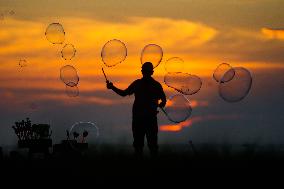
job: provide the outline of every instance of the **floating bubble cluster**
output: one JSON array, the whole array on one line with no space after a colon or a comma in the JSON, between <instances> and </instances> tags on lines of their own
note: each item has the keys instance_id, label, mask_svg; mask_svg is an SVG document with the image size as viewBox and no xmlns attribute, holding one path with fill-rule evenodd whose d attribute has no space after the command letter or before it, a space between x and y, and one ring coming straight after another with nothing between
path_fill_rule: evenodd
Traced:
<instances>
[{"instance_id":1,"label":"floating bubble cluster","mask_svg":"<svg viewBox=\"0 0 284 189\"><path fill-rule=\"evenodd\" d=\"M77 97L79 94L79 90L78 86L79 78L77 71L73 66L69 65L66 65L60 68L60 78L64 83L66 85L65 92L67 96L72 97ZM62 44L65 40L65 32L63 26L59 23L50 23L46 29L45 35L47 40L52 43L55 44ZM73 44L65 44L62 49L61 51L61 55L64 60L70 60L75 57L76 51L76 50Z\"/></svg>"},{"instance_id":2,"label":"floating bubble cluster","mask_svg":"<svg viewBox=\"0 0 284 189\"><path fill-rule=\"evenodd\" d=\"M198 76L185 73L182 73L179 72L175 73L167 73L164 78L164 81L167 86L172 88L181 93L187 95L191 95L196 93L201 89L202 83L201 79Z\"/></svg>"},{"instance_id":3,"label":"floating bubble cluster","mask_svg":"<svg viewBox=\"0 0 284 189\"><path fill-rule=\"evenodd\" d=\"M142 64L144 64L146 62L151 62L153 64L154 68L158 66L160 63L163 57L163 52L162 48L158 45L154 44L147 44L143 49L141 53L141 59L140 57L141 63Z\"/></svg>"},{"instance_id":4,"label":"floating bubble cluster","mask_svg":"<svg viewBox=\"0 0 284 189\"><path fill-rule=\"evenodd\" d=\"M46 29L45 36L46 34L46 39L50 42L54 44L62 44L64 42L65 38L65 32L63 26L59 23L51 23Z\"/></svg>"},{"instance_id":5,"label":"floating bubble cluster","mask_svg":"<svg viewBox=\"0 0 284 189\"><path fill-rule=\"evenodd\" d=\"M177 57L173 57L169 59L165 62L165 68L166 72L170 73L177 72L182 72L184 67L184 62L181 58Z\"/></svg>"},{"instance_id":6,"label":"floating bubble cluster","mask_svg":"<svg viewBox=\"0 0 284 189\"><path fill-rule=\"evenodd\" d=\"M74 57L76 53L76 49L75 49L74 45L70 44L65 44L61 51L62 58L66 60L70 60Z\"/></svg>"},{"instance_id":7,"label":"floating bubble cluster","mask_svg":"<svg viewBox=\"0 0 284 189\"><path fill-rule=\"evenodd\" d=\"M178 94L170 97L164 110L169 120L175 123L179 123L186 120L191 116L192 108L188 100L184 95L193 95L200 91L202 85L202 81L200 77L188 73L184 73L184 60L178 57L171 57L165 63L165 69L167 73L164 77L164 81L167 86L183 94ZM213 79L219 83L219 94L221 98L228 102L237 102L243 99L249 93L252 83L252 78L250 72L244 68L239 67L235 68L226 63L221 63L215 70L213 74ZM123 42L117 39L112 39L103 46L101 52L101 56L102 60L107 67L112 67L124 61L127 56L127 47ZM71 135L73 136L77 143L92 143L91 141L97 142L98 133L98 129L94 123L88 122L80 122L73 125L70 130ZM60 68L60 78L65 83L67 96L72 97L77 97L79 94L78 81L79 83L79 77L75 68L69 64ZM163 50L159 45L153 44L148 44L142 50L140 60L142 65L146 62L151 62L155 68L159 65L163 58ZM46 37L48 41L54 44L62 44L65 39L65 34L63 26L58 23L51 23L46 30ZM62 58L66 60L70 60L75 57L76 51L74 45L70 44L65 44L61 51ZM92 140L87 141L88 136Z\"/></svg>"},{"instance_id":8,"label":"floating bubble cluster","mask_svg":"<svg viewBox=\"0 0 284 189\"><path fill-rule=\"evenodd\" d=\"M125 44L121 41L116 39L111 39L113 40L108 41L103 47L101 51L101 57L106 66L111 67L116 65L122 62L126 59L127 55L127 49Z\"/></svg>"},{"instance_id":9,"label":"floating bubble cluster","mask_svg":"<svg viewBox=\"0 0 284 189\"><path fill-rule=\"evenodd\" d=\"M67 65L63 66L60 70L60 77L63 82L68 86L72 87L77 86L77 85L79 81L79 77L76 70L73 66L69 65Z\"/></svg>"},{"instance_id":10,"label":"floating bubble cluster","mask_svg":"<svg viewBox=\"0 0 284 189\"><path fill-rule=\"evenodd\" d=\"M228 102L236 102L240 101L246 97L250 90L252 85L252 78L251 74L247 69L240 67L235 67L234 70L234 76L230 81L226 82L220 82L219 85L219 94L221 98ZM224 74L222 81L225 76L225 78L229 78L230 77L226 75L231 75L231 69Z\"/></svg>"},{"instance_id":11,"label":"floating bubble cluster","mask_svg":"<svg viewBox=\"0 0 284 189\"><path fill-rule=\"evenodd\" d=\"M181 94L176 94L178 95L171 96L167 101L165 108L165 112L169 120L175 123L179 123L184 121L190 117L191 116L192 108L191 108L189 100L183 95Z\"/></svg>"}]
</instances>

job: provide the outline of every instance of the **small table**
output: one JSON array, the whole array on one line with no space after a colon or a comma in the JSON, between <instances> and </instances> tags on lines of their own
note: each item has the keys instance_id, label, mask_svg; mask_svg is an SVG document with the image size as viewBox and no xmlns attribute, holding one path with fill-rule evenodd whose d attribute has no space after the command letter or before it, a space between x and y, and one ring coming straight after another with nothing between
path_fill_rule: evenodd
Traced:
<instances>
[{"instance_id":1,"label":"small table","mask_svg":"<svg viewBox=\"0 0 284 189\"><path fill-rule=\"evenodd\" d=\"M21 148L28 148L29 150L29 155L32 155L34 153L44 153L45 155L49 155L49 147L52 147L52 140L50 139L27 139L25 140L19 140L18 143L18 147Z\"/></svg>"}]
</instances>

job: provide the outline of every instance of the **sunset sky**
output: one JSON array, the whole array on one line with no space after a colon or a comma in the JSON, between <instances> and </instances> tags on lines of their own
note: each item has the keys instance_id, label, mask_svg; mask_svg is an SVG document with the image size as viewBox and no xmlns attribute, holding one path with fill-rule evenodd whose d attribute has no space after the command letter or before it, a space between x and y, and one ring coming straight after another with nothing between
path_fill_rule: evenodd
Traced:
<instances>
[{"instance_id":1,"label":"sunset sky","mask_svg":"<svg viewBox=\"0 0 284 189\"><path fill-rule=\"evenodd\" d=\"M104 143L132 143L131 127L131 110L134 96L123 98L106 89L105 82L101 69L103 66L109 79L118 87L125 88L134 80L141 77L140 53L145 45L154 43L160 45L164 52L163 60L155 70L154 78L161 83L168 97L178 93L165 85L163 78L165 74L164 62L171 57L181 57L185 62L183 72L197 75L204 81L199 93L186 97L190 100L193 110L190 119L180 124L172 124L163 113L159 113L160 143L187 143L189 139L198 142L223 142L242 143L246 142L283 143L284 123L283 109L284 103L284 0L166 0L162 1L154 0L134 1L100 0L52 0L42 1L0 0L0 145L15 145L17 139L11 127L14 122L30 117L33 123L51 123L55 143L65 138L65 130L70 128L72 124L78 121L87 121L96 122L100 130L100 141ZM246 98L236 103L229 103L219 98L218 85L212 77L213 71L222 61L234 66L242 66L249 70L253 78L252 88ZM111 39L119 39L127 45L128 55L125 61L113 67L105 67L100 56L103 45ZM65 86L60 79L59 74L60 67L69 64L77 69L80 79L79 86L80 94L77 98L68 97L65 92ZM61 45L52 44L45 38L45 30L50 23L61 23L65 31L65 42ZM65 43L72 43L76 49L76 56L70 61L63 60L60 53ZM20 59L26 60L27 65L23 67L19 66Z\"/></svg>"}]
</instances>

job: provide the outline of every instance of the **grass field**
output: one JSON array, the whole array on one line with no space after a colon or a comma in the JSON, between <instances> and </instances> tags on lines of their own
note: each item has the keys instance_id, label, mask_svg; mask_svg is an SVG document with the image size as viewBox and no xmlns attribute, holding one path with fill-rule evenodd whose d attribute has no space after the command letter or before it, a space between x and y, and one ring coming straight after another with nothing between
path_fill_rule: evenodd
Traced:
<instances>
[{"instance_id":1,"label":"grass field","mask_svg":"<svg viewBox=\"0 0 284 189\"><path fill-rule=\"evenodd\" d=\"M277 174L277 176L282 176L281 172L284 167L284 153L281 146L265 145L267 146L260 146L253 144L235 145L223 144L219 145L215 144L196 144L194 151L190 145L161 145L159 155L153 159L145 148L145 154L143 158L138 158L133 155L133 151L131 146L103 144L82 154L76 153L51 153L46 157L42 154L34 154L30 157L24 152L14 151L8 156L3 157L1 163L1 174L6 176L25 178L49 179L54 178L62 181L66 179L88 179L88 182L94 182L107 181L114 179L129 181L148 179L155 181L171 182L188 180L191 182L201 178L208 179L235 179L239 177L246 179L253 177L264 178L269 175Z\"/></svg>"}]
</instances>

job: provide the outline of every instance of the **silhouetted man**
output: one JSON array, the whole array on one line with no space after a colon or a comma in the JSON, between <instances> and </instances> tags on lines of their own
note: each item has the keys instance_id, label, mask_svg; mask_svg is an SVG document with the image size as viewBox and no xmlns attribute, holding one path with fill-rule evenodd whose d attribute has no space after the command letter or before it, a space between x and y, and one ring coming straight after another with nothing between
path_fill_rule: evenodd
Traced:
<instances>
[{"instance_id":1,"label":"silhouetted man","mask_svg":"<svg viewBox=\"0 0 284 189\"><path fill-rule=\"evenodd\" d=\"M143 151L144 141L145 134L146 135L148 146L152 155L156 155L158 151L158 146L157 142L158 138L157 136L158 132L157 113L158 113L157 108L160 107L164 107L166 103L166 97L162 87L160 83L156 81L151 77L154 72L152 63L147 62L142 65L142 71L143 77L133 82L127 89L123 90L117 88L111 82L107 81L107 88L112 90L121 96L131 95L134 94L135 98L132 111L132 129L134 141L133 144L135 151L137 155L142 155ZM161 101L159 104L159 99Z\"/></svg>"}]
</instances>

